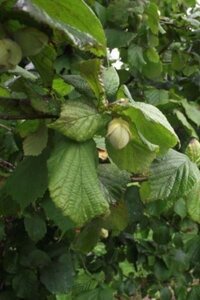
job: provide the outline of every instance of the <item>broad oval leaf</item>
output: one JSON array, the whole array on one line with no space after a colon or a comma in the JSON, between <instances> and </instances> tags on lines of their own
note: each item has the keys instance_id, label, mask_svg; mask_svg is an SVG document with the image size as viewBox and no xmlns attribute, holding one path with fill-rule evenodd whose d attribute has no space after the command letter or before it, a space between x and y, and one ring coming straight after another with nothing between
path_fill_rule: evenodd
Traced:
<instances>
[{"instance_id":1,"label":"broad oval leaf","mask_svg":"<svg viewBox=\"0 0 200 300\"><path fill-rule=\"evenodd\" d=\"M167 154L164 157L160 158L152 164L150 171L151 173L149 179L150 188L151 192L151 196L150 196L152 200L165 199L170 197L177 198L182 197L190 192L194 186L199 180L200 176L200 172L195 164L191 162L187 156L174 150L169 150Z\"/></svg>"},{"instance_id":2,"label":"broad oval leaf","mask_svg":"<svg viewBox=\"0 0 200 300\"><path fill-rule=\"evenodd\" d=\"M158 145L161 153L166 152L170 148L175 146L179 141L179 140L174 130L171 126L166 118L159 109L152 105L138 102L135 102L130 106L122 111L123 114L129 117L139 131L143 134L145 138L153 144Z\"/></svg>"},{"instance_id":3,"label":"broad oval leaf","mask_svg":"<svg viewBox=\"0 0 200 300\"><path fill-rule=\"evenodd\" d=\"M99 114L96 108L90 104L85 101L75 100L69 100L62 106L60 118L53 123L49 125L49 127L57 130L61 133L70 138L77 141L85 141L91 139L95 134L99 130L103 129L106 125L110 119L110 116L103 114Z\"/></svg>"},{"instance_id":4,"label":"broad oval leaf","mask_svg":"<svg viewBox=\"0 0 200 300\"><path fill-rule=\"evenodd\" d=\"M46 24L50 26L51 28L56 29L64 33L72 44L82 50L89 50L95 54L100 56L105 55L106 51L106 40L104 32L100 22L91 9L87 5L83 0L69 0L67 1L63 0L51 1L51 2L44 0L26 0L22 1L19 1L18 7L20 8L33 17L38 21Z\"/></svg>"},{"instance_id":5,"label":"broad oval leaf","mask_svg":"<svg viewBox=\"0 0 200 300\"><path fill-rule=\"evenodd\" d=\"M96 152L95 144L92 140L84 143L77 143L67 140L63 140L58 143L51 156L48 162L49 176L49 188L51 197L57 207L61 209L63 214L71 218L77 225L81 225L94 217L108 213L108 203L105 199L101 190L96 171L96 166L95 162L96 158L95 154Z\"/></svg>"}]
</instances>

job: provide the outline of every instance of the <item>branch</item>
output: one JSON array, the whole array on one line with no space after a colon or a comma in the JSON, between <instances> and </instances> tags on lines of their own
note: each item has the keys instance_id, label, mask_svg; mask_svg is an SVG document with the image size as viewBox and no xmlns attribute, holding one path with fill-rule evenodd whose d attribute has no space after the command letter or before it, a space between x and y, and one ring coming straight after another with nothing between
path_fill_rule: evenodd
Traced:
<instances>
[{"instance_id":1,"label":"branch","mask_svg":"<svg viewBox=\"0 0 200 300\"><path fill-rule=\"evenodd\" d=\"M5 168L3 169L14 170L15 168L15 166L11 163L7 161L0 159L0 167Z\"/></svg>"},{"instance_id":2,"label":"branch","mask_svg":"<svg viewBox=\"0 0 200 300\"><path fill-rule=\"evenodd\" d=\"M131 182L143 182L148 180L148 177L146 176L134 175L136 176L131 176Z\"/></svg>"},{"instance_id":3,"label":"branch","mask_svg":"<svg viewBox=\"0 0 200 300\"><path fill-rule=\"evenodd\" d=\"M0 114L0 119L5 120L27 120L42 119L46 119L57 118L60 116L56 115L50 114L46 113L48 114L34 114L18 115L10 115Z\"/></svg>"}]
</instances>

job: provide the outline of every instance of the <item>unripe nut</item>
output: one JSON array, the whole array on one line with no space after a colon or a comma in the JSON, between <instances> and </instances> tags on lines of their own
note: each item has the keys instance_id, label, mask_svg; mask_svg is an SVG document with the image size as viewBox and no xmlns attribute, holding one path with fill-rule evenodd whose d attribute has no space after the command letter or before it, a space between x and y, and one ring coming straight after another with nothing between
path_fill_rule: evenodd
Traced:
<instances>
[{"instance_id":1,"label":"unripe nut","mask_svg":"<svg viewBox=\"0 0 200 300\"><path fill-rule=\"evenodd\" d=\"M15 41L19 44L22 50L23 55L26 56L33 56L38 54L44 47L48 42L48 36L44 33L35 28L30 27L26 27L18 30L14 34Z\"/></svg>"},{"instance_id":2,"label":"unripe nut","mask_svg":"<svg viewBox=\"0 0 200 300\"><path fill-rule=\"evenodd\" d=\"M123 149L129 142L131 138L131 133L130 131L128 122L127 122L121 118L115 118L109 123L108 127L107 138L114 148L119 149Z\"/></svg>"},{"instance_id":3,"label":"unripe nut","mask_svg":"<svg viewBox=\"0 0 200 300\"><path fill-rule=\"evenodd\" d=\"M21 61L22 57L22 53L21 49L17 43L10 39L1 39L0 42L0 68L3 69L11 69L13 68Z\"/></svg>"}]
</instances>

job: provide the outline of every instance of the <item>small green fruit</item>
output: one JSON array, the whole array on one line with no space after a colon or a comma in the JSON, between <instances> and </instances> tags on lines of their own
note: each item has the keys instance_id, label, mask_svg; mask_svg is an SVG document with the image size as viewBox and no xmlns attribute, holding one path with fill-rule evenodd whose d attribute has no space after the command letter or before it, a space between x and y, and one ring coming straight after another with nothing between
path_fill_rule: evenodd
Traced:
<instances>
[{"instance_id":1,"label":"small green fruit","mask_svg":"<svg viewBox=\"0 0 200 300\"><path fill-rule=\"evenodd\" d=\"M192 161L197 164L198 167L200 167L200 143L197 139L193 138L188 145L185 151L185 152L191 160Z\"/></svg>"},{"instance_id":2,"label":"small green fruit","mask_svg":"<svg viewBox=\"0 0 200 300\"><path fill-rule=\"evenodd\" d=\"M21 49L17 43L10 39L1 39L0 42L0 69L11 69L13 68L21 61L22 57L22 53Z\"/></svg>"},{"instance_id":3,"label":"small green fruit","mask_svg":"<svg viewBox=\"0 0 200 300\"><path fill-rule=\"evenodd\" d=\"M107 137L110 143L117 149L121 149L125 147L129 142L131 138L131 135L128 122L120 118L115 118L110 122L108 126L108 130Z\"/></svg>"},{"instance_id":4,"label":"small green fruit","mask_svg":"<svg viewBox=\"0 0 200 300\"><path fill-rule=\"evenodd\" d=\"M38 54L45 46L48 42L48 36L42 32L35 28L30 27L26 27L26 28L21 29L14 33L14 37L16 41L20 46L22 50L23 55L26 56L33 56Z\"/></svg>"}]
</instances>

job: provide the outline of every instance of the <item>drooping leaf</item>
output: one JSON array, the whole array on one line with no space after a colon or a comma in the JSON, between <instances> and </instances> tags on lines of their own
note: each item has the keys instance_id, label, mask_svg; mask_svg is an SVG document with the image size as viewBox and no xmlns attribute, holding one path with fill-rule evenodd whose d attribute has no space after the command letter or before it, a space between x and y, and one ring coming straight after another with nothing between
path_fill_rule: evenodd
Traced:
<instances>
[{"instance_id":1,"label":"drooping leaf","mask_svg":"<svg viewBox=\"0 0 200 300\"><path fill-rule=\"evenodd\" d=\"M197 105L195 105L195 103L190 102L190 103L185 99L183 99L181 103L183 106L186 114L188 118L192 121L198 126L200 126L200 112Z\"/></svg>"},{"instance_id":2,"label":"drooping leaf","mask_svg":"<svg viewBox=\"0 0 200 300\"><path fill-rule=\"evenodd\" d=\"M167 90L151 88L148 88L144 93L148 103L152 105L156 106L168 103L169 101L169 94Z\"/></svg>"},{"instance_id":3,"label":"drooping leaf","mask_svg":"<svg viewBox=\"0 0 200 300\"><path fill-rule=\"evenodd\" d=\"M83 50L89 50L94 53L98 55L105 55L105 48L106 42L104 33L100 22L91 9L87 6L85 2L81 0L71 0L69 1L59 0L56 2L47 3L47 1L43 0L34 0L32 1L24 0L21 9L33 17L38 21L49 25L52 29L56 29L64 33L72 45L79 48ZM20 8L20 3L18 5Z\"/></svg>"},{"instance_id":4,"label":"drooping leaf","mask_svg":"<svg viewBox=\"0 0 200 300\"><path fill-rule=\"evenodd\" d=\"M162 113L162 112L152 105L144 103L134 102L132 105L122 111L123 114L129 117L136 127L143 135L145 138L153 144L160 146L160 152L166 152L170 148L176 145L179 140L174 130L171 126L166 118Z\"/></svg>"},{"instance_id":5,"label":"drooping leaf","mask_svg":"<svg viewBox=\"0 0 200 300\"><path fill-rule=\"evenodd\" d=\"M108 98L111 98L115 96L119 86L120 80L117 72L114 67L111 67L103 69L102 76L105 89L106 93Z\"/></svg>"},{"instance_id":6,"label":"drooping leaf","mask_svg":"<svg viewBox=\"0 0 200 300\"><path fill-rule=\"evenodd\" d=\"M195 137L199 138L198 137L197 134L195 130L191 124L190 124L185 116L182 112L178 110L174 110L174 112L176 116L179 121L185 128L190 135L190 136Z\"/></svg>"},{"instance_id":7,"label":"drooping leaf","mask_svg":"<svg viewBox=\"0 0 200 300\"><path fill-rule=\"evenodd\" d=\"M36 201L40 197L42 197L48 185L47 174L47 170L46 161L49 153L45 150L42 154L36 157L28 157L21 161L11 176L7 180L5 188L7 192L20 206L23 209L31 203Z\"/></svg>"},{"instance_id":8,"label":"drooping leaf","mask_svg":"<svg viewBox=\"0 0 200 300\"><path fill-rule=\"evenodd\" d=\"M128 214L128 210L126 204L124 200L119 201L115 204L110 206L110 214L104 218L103 228L110 230L112 230L112 233L117 235L118 234L127 227L129 221Z\"/></svg>"},{"instance_id":9,"label":"drooping leaf","mask_svg":"<svg viewBox=\"0 0 200 300\"><path fill-rule=\"evenodd\" d=\"M156 62L153 62L151 59L150 61L146 55L145 54L144 58L146 62L146 63L142 68L142 74L146 77L151 80L158 80L161 76L161 75L163 68L162 64L160 60Z\"/></svg>"},{"instance_id":10,"label":"drooping leaf","mask_svg":"<svg viewBox=\"0 0 200 300\"><path fill-rule=\"evenodd\" d=\"M54 75L54 64L56 57L56 52L54 48L52 47L47 45L40 53L35 56L32 56L31 59L36 69L40 75L42 80L45 87L51 87ZM48 73L48 77L47 75Z\"/></svg>"},{"instance_id":11,"label":"drooping leaf","mask_svg":"<svg viewBox=\"0 0 200 300\"><path fill-rule=\"evenodd\" d=\"M53 81L52 87L55 92L56 90L56 94L57 93L61 96L65 96L69 94L71 93L69 92L72 92L74 88L63 80L62 78L55 78Z\"/></svg>"},{"instance_id":12,"label":"drooping leaf","mask_svg":"<svg viewBox=\"0 0 200 300\"><path fill-rule=\"evenodd\" d=\"M66 254L66 255L61 256L59 260L54 262L52 262L42 270L40 278L41 282L44 284L48 291L49 291L53 294L63 294L67 293L72 286L73 284L73 274L74 274L72 265L72 261L70 255Z\"/></svg>"},{"instance_id":13,"label":"drooping leaf","mask_svg":"<svg viewBox=\"0 0 200 300\"><path fill-rule=\"evenodd\" d=\"M159 17L158 8L156 4L152 2L151 1L148 7L147 6L146 12L148 16L147 22L153 34L158 34L159 26Z\"/></svg>"},{"instance_id":14,"label":"drooping leaf","mask_svg":"<svg viewBox=\"0 0 200 300\"><path fill-rule=\"evenodd\" d=\"M99 101L105 98L105 91L102 79L102 68L101 61L98 59L91 59L80 63L80 70L81 74L87 82L94 93L96 97Z\"/></svg>"},{"instance_id":15,"label":"drooping leaf","mask_svg":"<svg viewBox=\"0 0 200 300\"><path fill-rule=\"evenodd\" d=\"M188 213L193 221L200 223L200 181L198 181L194 186L191 191L187 194L185 198L186 200L187 209Z\"/></svg>"},{"instance_id":16,"label":"drooping leaf","mask_svg":"<svg viewBox=\"0 0 200 300\"><path fill-rule=\"evenodd\" d=\"M79 75L63 75L62 77L64 81L71 85L80 93L88 97L92 98L96 97L95 96L92 90L87 82L84 78Z\"/></svg>"},{"instance_id":17,"label":"drooping leaf","mask_svg":"<svg viewBox=\"0 0 200 300\"><path fill-rule=\"evenodd\" d=\"M43 125L43 126L40 127L38 131L26 137L24 141L23 140L23 145L24 155L29 156L38 156L43 151L47 144L48 138L48 131L47 127Z\"/></svg>"},{"instance_id":18,"label":"drooping leaf","mask_svg":"<svg viewBox=\"0 0 200 300\"><path fill-rule=\"evenodd\" d=\"M108 287L104 287L106 288L97 288L90 291L87 291L77 296L77 300L89 300L87 299L94 300L105 300L103 299L110 300L114 300L113 291Z\"/></svg>"},{"instance_id":19,"label":"drooping leaf","mask_svg":"<svg viewBox=\"0 0 200 300\"><path fill-rule=\"evenodd\" d=\"M33 297L36 297L37 299L38 293L37 295L38 284L37 277L33 270L24 270L14 276L12 283L13 288L16 294L19 298L26 299L33 299Z\"/></svg>"},{"instance_id":20,"label":"drooping leaf","mask_svg":"<svg viewBox=\"0 0 200 300\"><path fill-rule=\"evenodd\" d=\"M71 218L76 224L80 225L97 216L108 213L108 204L103 195L100 188L97 176L95 163L96 159L95 152L95 143L91 141L79 144L68 140L59 143L53 152L48 162L49 174L49 188L51 197L55 204L62 210L63 214Z\"/></svg>"},{"instance_id":21,"label":"drooping leaf","mask_svg":"<svg viewBox=\"0 0 200 300\"><path fill-rule=\"evenodd\" d=\"M75 225L70 219L70 218L64 215L63 214L61 209L56 206L54 202L50 199L46 198L42 204L42 205L44 209L46 216L55 223L55 225L59 227L62 232L65 232L70 229L75 227Z\"/></svg>"},{"instance_id":22,"label":"drooping leaf","mask_svg":"<svg viewBox=\"0 0 200 300\"><path fill-rule=\"evenodd\" d=\"M123 196L125 192L127 184L130 182L130 175L128 172L120 170L116 165L112 164L108 164L104 163L106 164L100 164L98 167L98 172L99 178L103 186L107 191L106 195L107 195L109 202L114 203L118 202Z\"/></svg>"},{"instance_id":23,"label":"drooping leaf","mask_svg":"<svg viewBox=\"0 0 200 300\"><path fill-rule=\"evenodd\" d=\"M108 29L105 30L106 35L108 44L108 47L112 49L112 48L116 48L125 47L129 45L136 35L135 33L122 31L108 28Z\"/></svg>"},{"instance_id":24,"label":"drooping leaf","mask_svg":"<svg viewBox=\"0 0 200 300\"><path fill-rule=\"evenodd\" d=\"M199 180L200 173L196 165L190 161L187 156L174 150L169 150L166 155L158 159L152 165L150 171L149 183L150 185L151 194L150 198L153 200L170 198L168 197L178 198L182 197L187 194L192 190L194 186Z\"/></svg>"},{"instance_id":25,"label":"drooping leaf","mask_svg":"<svg viewBox=\"0 0 200 300\"><path fill-rule=\"evenodd\" d=\"M38 215L30 215L32 216L27 216L24 220L24 225L27 232L31 239L35 242L37 242L42 239L45 235L47 230L45 221Z\"/></svg>"},{"instance_id":26,"label":"drooping leaf","mask_svg":"<svg viewBox=\"0 0 200 300\"><path fill-rule=\"evenodd\" d=\"M154 63L158 63L160 59L159 56L159 55L155 48L153 47L151 47L147 49L146 54L149 60Z\"/></svg>"},{"instance_id":27,"label":"drooping leaf","mask_svg":"<svg viewBox=\"0 0 200 300\"><path fill-rule=\"evenodd\" d=\"M97 243L99 239L101 227L102 227L102 223L103 223L101 219L97 219L95 220L94 220L85 226L77 236L72 246L74 250L79 251L86 254L87 253L91 251Z\"/></svg>"},{"instance_id":28,"label":"drooping leaf","mask_svg":"<svg viewBox=\"0 0 200 300\"><path fill-rule=\"evenodd\" d=\"M131 44L128 49L128 61L130 65L130 66L133 70L135 69L139 71L141 71L143 67L146 63L146 62L143 56L143 51L142 47L139 46L134 44Z\"/></svg>"},{"instance_id":29,"label":"drooping leaf","mask_svg":"<svg viewBox=\"0 0 200 300\"><path fill-rule=\"evenodd\" d=\"M62 106L60 118L53 123L49 125L49 127L57 130L66 136L74 140L79 141L84 141L88 140L92 138L96 132L104 128L110 119L109 115L98 113L97 109L90 103L83 100L69 100Z\"/></svg>"}]
</instances>

